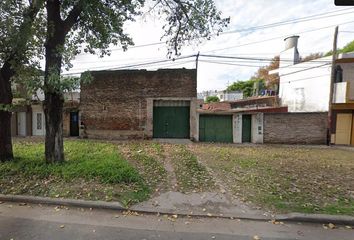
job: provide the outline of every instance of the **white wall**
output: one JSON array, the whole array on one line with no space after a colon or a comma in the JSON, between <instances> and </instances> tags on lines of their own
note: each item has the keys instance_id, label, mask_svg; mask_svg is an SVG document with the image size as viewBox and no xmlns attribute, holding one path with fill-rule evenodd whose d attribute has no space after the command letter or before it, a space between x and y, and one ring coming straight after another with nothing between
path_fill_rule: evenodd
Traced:
<instances>
[{"instance_id":1,"label":"white wall","mask_svg":"<svg viewBox=\"0 0 354 240\"><path fill-rule=\"evenodd\" d=\"M251 129L252 137L252 143L263 143L263 113L259 113L255 114L252 114L252 126L251 124L252 131Z\"/></svg>"},{"instance_id":2,"label":"white wall","mask_svg":"<svg viewBox=\"0 0 354 240\"><path fill-rule=\"evenodd\" d=\"M279 96L283 105L287 105L289 112L319 112L328 111L330 85L331 65L324 65L331 61L331 57L326 57L311 61L297 64L279 69L280 83Z\"/></svg>"},{"instance_id":3,"label":"white wall","mask_svg":"<svg viewBox=\"0 0 354 240\"><path fill-rule=\"evenodd\" d=\"M354 63L340 63L340 65L343 70L343 81L348 83L349 85L349 92L348 94L349 100L353 101L354 99Z\"/></svg>"}]
</instances>

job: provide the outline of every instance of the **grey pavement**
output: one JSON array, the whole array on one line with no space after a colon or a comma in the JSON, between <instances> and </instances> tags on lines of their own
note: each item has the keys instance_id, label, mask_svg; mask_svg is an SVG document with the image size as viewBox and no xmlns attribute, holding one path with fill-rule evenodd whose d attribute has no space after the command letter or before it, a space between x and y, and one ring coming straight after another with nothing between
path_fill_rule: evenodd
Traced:
<instances>
[{"instance_id":1,"label":"grey pavement","mask_svg":"<svg viewBox=\"0 0 354 240\"><path fill-rule=\"evenodd\" d=\"M146 201L133 206L131 209L135 211L157 212L170 213L176 213L188 215L201 215L237 217L240 218L247 218L268 219L272 217L270 213L255 209L250 207L236 199L232 199L226 194L218 192L188 193L189 194L169 191Z\"/></svg>"},{"instance_id":2,"label":"grey pavement","mask_svg":"<svg viewBox=\"0 0 354 240\"><path fill-rule=\"evenodd\" d=\"M343 226L338 226L334 229L325 228L320 224L285 223L277 222L276 224L265 221L249 221L234 219L200 218L193 218L167 215L140 215L133 213L123 213L118 211L108 210L85 209L74 207L70 208L57 206L26 205L17 203L2 203L0 206L0 240L25 240L34 239L38 240L75 239L153 239L190 239L194 240L201 239L276 239L318 239L325 240L330 239L353 240L354 231ZM257 234L258 238L254 238Z\"/></svg>"}]
</instances>

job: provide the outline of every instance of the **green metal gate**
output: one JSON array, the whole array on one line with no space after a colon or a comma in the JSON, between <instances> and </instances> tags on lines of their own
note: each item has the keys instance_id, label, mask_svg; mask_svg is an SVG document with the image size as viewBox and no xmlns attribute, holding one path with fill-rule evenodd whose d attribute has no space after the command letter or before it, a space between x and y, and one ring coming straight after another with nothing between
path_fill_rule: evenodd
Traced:
<instances>
[{"instance_id":1,"label":"green metal gate","mask_svg":"<svg viewBox=\"0 0 354 240\"><path fill-rule=\"evenodd\" d=\"M200 115L199 120L199 141L206 142L233 142L232 120L232 116L230 115Z\"/></svg>"},{"instance_id":2,"label":"green metal gate","mask_svg":"<svg viewBox=\"0 0 354 240\"><path fill-rule=\"evenodd\" d=\"M154 106L153 111L153 138L190 138L190 106Z\"/></svg>"},{"instance_id":3,"label":"green metal gate","mask_svg":"<svg viewBox=\"0 0 354 240\"><path fill-rule=\"evenodd\" d=\"M251 142L251 115L242 115L242 142Z\"/></svg>"}]
</instances>

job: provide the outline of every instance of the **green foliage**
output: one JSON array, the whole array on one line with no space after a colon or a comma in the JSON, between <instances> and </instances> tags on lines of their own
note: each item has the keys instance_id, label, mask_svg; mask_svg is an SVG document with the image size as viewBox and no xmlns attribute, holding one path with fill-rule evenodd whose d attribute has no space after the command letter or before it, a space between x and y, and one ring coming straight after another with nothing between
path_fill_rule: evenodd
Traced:
<instances>
[{"instance_id":1,"label":"green foliage","mask_svg":"<svg viewBox=\"0 0 354 240\"><path fill-rule=\"evenodd\" d=\"M0 176L12 176L23 175L29 178L34 177L42 179L53 177L57 177L69 182L77 179L84 178L88 180L95 179L102 183L140 183L142 180L138 173L117 151L114 145L101 143L79 142L67 141L64 147L67 161L64 163L47 165L44 160L44 148L43 144L16 144L14 147L15 157L15 161L7 164L0 165Z\"/></svg>"},{"instance_id":2,"label":"green foliage","mask_svg":"<svg viewBox=\"0 0 354 240\"><path fill-rule=\"evenodd\" d=\"M43 54L44 44L43 32L44 28L43 15L44 0L28 1L22 0L16 1L8 0L0 1L0 50L0 63L2 68L4 63L8 61L11 65L12 70L18 75L23 72L24 68L29 66L38 67Z\"/></svg>"},{"instance_id":3,"label":"green foliage","mask_svg":"<svg viewBox=\"0 0 354 240\"><path fill-rule=\"evenodd\" d=\"M220 99L216 96L209 96L207 97L205 102L207 103L216 102L220 102Z\"/></svg>"},{"instance_id":4,"label":"green foliage","mask_svg":"<svg viewBox=\"0 0 354 240\"><path fill-rule=\"evenodd\" d=\"M265 84L264 80L254 79L249 79L251 80L243 81L239 81L235 82L228 87L227 90L228 91L242 91L244 96L245 97L249 97L253 96L254 89L255 83L258 84L259 84L259 92L264 89L265 89Z\"/></svg>"},{"instance_id":5,"label":"green foliage","mask_svg":"<svg viewBox=\"0 0 354 240\"><path fill-rule=\"evenodd\" d=\"M166 20L167 22L163 27L165 32L162 38L166 40L168 48L168 55L179 55L182 47L184 44L200 43L203 38L209 40L210 40L212 36L217 35L230 23L230 18L221 18L221 12L217 11L215 4L213 0L187 0L183 1L177 0L157 0L156 6L159 17Z\"/></svg>"},{"instance_id":6,"label":"green foliage","mask_svg":"<svg viewBox=\"0 0 354 240\"><path fill-rule=\"evenodd\" d=\"M22 141L14 143L15 160L11 162L0 163L0 193L5 194L15 194L70 198L94 200L113 201L119 201L127 206L145 200L149 197L151 190L149 186L137 170L120 154L119 149L116 145L89 141L66 141L64 146L67 159L65 163L49 164L45 164L43 157L44 147L43 143L30 143Z\"/></svg>"},{"instance_id":7,"label":"green foliage","mask_svg":"<svg viewBox=\"0 0 354 240\"><path fill-rule=\"evenodd\" d=\"M339 48L337 51L337 53L345 53L354 52L354 40L346 44L343 48ZM331 50L323 55L326 56L324 57L331 56L333 52L332 50Z\"/></svg>"}]
</instances>

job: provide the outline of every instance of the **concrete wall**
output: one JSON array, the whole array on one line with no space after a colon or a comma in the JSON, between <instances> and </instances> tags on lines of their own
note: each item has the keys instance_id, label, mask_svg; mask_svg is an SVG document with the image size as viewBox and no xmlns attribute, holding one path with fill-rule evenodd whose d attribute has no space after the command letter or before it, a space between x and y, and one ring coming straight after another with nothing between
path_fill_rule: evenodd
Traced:
<instances>
[{"instance_id":1,"label":"concrete wall","mask_svg":"<svg viewBox=\"0 0 354 240\"><path fill-rule=\"evenodd\" d=\"M354 63L339 63L339 64L343 70L343 81L348 83L349 85L349 89L348 96L349 100L354 101Z\"/></svg>"},{"instance_id":2,"label":"concrete wall","mask_svg":"<svg viewBox=\"0 0 354 240\"><path fill-rule=\"evenodd\" d=\"M233 139L234 143L242 143L242 114L234 114L233 117Z\"/></svg>"},{"instance_id":3,"label":"concrete wall","mask_svg":"<svg viewBox=\"0 0 354 240\"><path fill-rule=\"evenodd\" d=\"M328 111L329 95L330 86L331 66L325 64L331 61L331 57L326 57L311 61L289 66L279 70L280 81L279 96L281 99L282 105L287 105L289 112L323 112Z\"/></svg>"},{"instance_id":4,"label":"concrete wall","mask_svg":"<svg viewBox=\"0 0 354 240\"><path fill-rule=\"evenodd\" d=\"M263 113L252 114L252 123L251 127L252 140L251 138L252 143L263 143Z\"/></svg>"},{"instance_id":5,"label":"concrete wall","mask_svg":"<svg viewBox=\"0 0 354 240\"><path fill-rule=\"evenodd\" d=\"M265 113L263 117L264 117L264 132L263 136L264 140L264 143L271 143L294 144L326 144L327 140L327 127L328 123L327 118L327 113L312 113Z\"/></svg>"},{"instance_id":6,"label":"concrete wall","mask_svg":"<svg viewBox=\"0 0 354 240\"><path fill-rule=\"evenodd\" d=\"M87 137L104 138L129 139L146 138L152 137L152 118L153 100L166 99L191 100L197 97L197 92L196 71L185 69L165 69L154 71L138 70L106 71L92 72L93 78L93 82L81 86L80 106L81 116L81 120L85 125L85 130ZM196 113L191 113L191 129L194 129L192 122L192 118L196 118ZM195 106L191 101L191 108ZM191 139L193 134L191 132Z\"/></svg>"},{"instance_id":7,"label":"concrete wall","mask_svg":"<svg viewBox=\"0 0 354 240\"><path fill-rule=\"evenodd\" d=\"M263 113L244 113L248 115L250 114L252 115L251 124L251 142L254 143L263 143ZM233 139L234 143L242 143L242 115L244 114L234 114L233 117Z\"/></svg>"}]
</instances>

